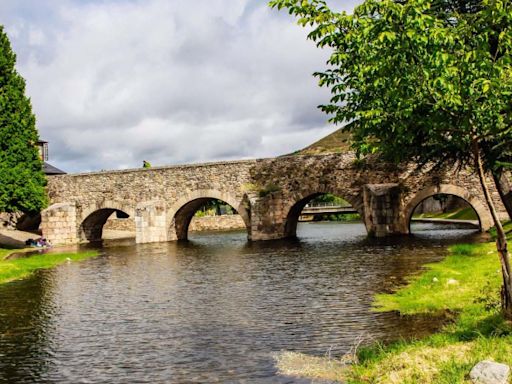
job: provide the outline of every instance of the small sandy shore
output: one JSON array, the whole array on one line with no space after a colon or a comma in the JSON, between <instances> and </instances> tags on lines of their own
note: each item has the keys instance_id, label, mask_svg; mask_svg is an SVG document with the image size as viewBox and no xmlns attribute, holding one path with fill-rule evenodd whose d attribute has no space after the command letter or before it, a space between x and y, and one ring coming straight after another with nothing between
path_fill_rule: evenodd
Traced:
<instances>
[{"instance_id":1,"label":"small sandy shore","mask_svg":"<svg viewBox=\"0 0 512 384\"><path fill-rule=\"evenodd\" d=\"M0 229L0 247L4 246L10 248L22 248L26 247L25 241L29 239L36 239L42 236L36 233L14 230ZM103 237L106 240L120 239L127 238L135 238L135 233L126 231L105 230Z\"/></svg>"},{"instance_id":2,"label":"small sandy shore","mask_svg":"<svg viewBox=\"0 0 512 384\"><path fill-rule=\"evenodd\" d=\"M40 237L40 235L36 233L20 231L18 230L14 230L0 229L0 246L5 246L11 248L22 248L26 247L25 241L31 238L36 239Z\"/></svg>"}]
</instances>

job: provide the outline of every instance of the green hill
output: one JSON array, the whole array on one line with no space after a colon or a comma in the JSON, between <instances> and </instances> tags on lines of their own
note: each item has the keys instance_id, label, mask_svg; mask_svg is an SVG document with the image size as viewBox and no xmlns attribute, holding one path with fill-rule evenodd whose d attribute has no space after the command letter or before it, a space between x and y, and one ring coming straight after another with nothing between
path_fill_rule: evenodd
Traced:
<instances>
[{"instance_id":1,"label":"green hill","mask_svg":"<svg viewBox=\"0 0 512 384\"><path fill-rule=\"evenodd\" d=\"M303 155L315 155L333 153L338 153L345 152L349 151L350 147L350 140L349 142L350 135L341 131L341 129L339 129L303 149L295 152L294 154Z\"/></svg>"}]
</instances>

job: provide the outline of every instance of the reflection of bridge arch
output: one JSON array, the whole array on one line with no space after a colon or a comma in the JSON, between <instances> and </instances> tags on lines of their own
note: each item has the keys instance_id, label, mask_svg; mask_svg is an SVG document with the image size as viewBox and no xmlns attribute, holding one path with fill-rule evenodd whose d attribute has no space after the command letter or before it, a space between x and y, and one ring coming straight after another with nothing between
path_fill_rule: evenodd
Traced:
<instances>
[{"instance_id":1,"label":"reflection of bridge arch","mask_svg":"<svg viewBox=\"0 0 512 384\"><path fill-rule=\"evenodd\" d=\"M78 235L79 241L98 241L102 239L103 227L110 216L115 212L121 212L128 216L133 218L135 213L134 208L126 204L113 201L103 201L103 202L83 208L79 217L79 230Z\"/></svg>"},{"instance_id":2,"label":"reflection of bridge arch","mask_svg":"<svg viewBox=\"0 0 512 384\"><path fill-rule=\"evenodd\" d=\"M480 230L485 231L493 226L490 214L480 199L472 194L464 188L455 185L445 184L441 184L439 185L426 187L415 194L413 198L406 204L401 218L402 222L402 228L405 233L409 233L411 219L415 209L421 202L430 197L439 194L443 194L452 195L461 198L469 204L477 214L480 225Z\"/></svg>"},{"instance_id":3,"label":"reflection of bridge arch","mask_svg":"<svg viewBox=\"0 0 512 384\"><path fill-rule=\"evenodd\" d=\"M186 240L188 237L188 231L190 223L195 213L199 208L212 199L218 199L228 204L236 210L243 220L249 235L250 233L250 217L247 209L245 200L238 197L230 193L211 189L200 189L187 194L178 200L169 210L167 223L170 223L168 240Z\"/></svg>"},{"instance_id":4,"label":"reflection of bridge arch","mask_svg":"<svg viewBox=\"0 0 512 384\"><path fill-rule=\"evenodd\" d=\"M355 197L344 191L331 191L321 192L315 191L317 192L308 192L301 194L297 194L284 208L284 212L287 214L284 229L284 237L295 237L296 235L297 226L301 213L306 205L313 199L319 196L329 193L344 199L359 213L362 218L364 217L363 206L362 200L359 195Z\"/></svg>"}]
</instances>

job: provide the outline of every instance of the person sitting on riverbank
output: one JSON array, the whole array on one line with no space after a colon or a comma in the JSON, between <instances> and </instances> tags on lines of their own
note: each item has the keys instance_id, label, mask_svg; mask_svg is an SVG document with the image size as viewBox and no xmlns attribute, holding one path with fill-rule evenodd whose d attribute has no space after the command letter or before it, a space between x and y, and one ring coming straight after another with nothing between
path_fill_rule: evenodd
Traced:
<instances>
[{"instance_id":1,"label":"person sitting on riverbank","mask_svg":"<svg viewBox=\"0 0 512 384\"><path fill-rule=\"evenodd\" d=\"M35 239L31 239L31 238L26 240L25 244L32 247L43 247L48 248L52 246L50 242L46 238L42 237L41 238Z\"/></svg>"}]
</instances>

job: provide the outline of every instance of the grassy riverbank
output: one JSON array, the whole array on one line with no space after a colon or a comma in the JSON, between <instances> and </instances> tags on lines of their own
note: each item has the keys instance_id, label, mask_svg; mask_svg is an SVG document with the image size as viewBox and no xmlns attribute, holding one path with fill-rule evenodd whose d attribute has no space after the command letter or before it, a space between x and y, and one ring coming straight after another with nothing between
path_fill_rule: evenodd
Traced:
<instances>
[{"instance_id":1,"label":"grassy riverbank","mask_svg":"<svg viewBox=\"0 0 512 384\"><path fill-rule=\"evenodd\" d=\"M59 253L55 252L40 254L28 257L9 260L4 259L14 252L24 251L17 249L10 249L0 248L0 284L28 277L37 270L52 268L60 264L71 261L79 261L99 255L97 251L74 252Z\"/></svg>"},{"instance_id":2,"label":"grassy riverbank","mask_svg":"<svg viewBox=\"0 0 512 384\"><path fill-rule=\"evenodd\" d=\"M375 311L398 311L404 315L430 315L449 314L454 320L432 336L420 340L396 342L390 345L376 345L360 348L356 356L356 364L345 367L339 364L332 364L330 369L325 359L309 360L302 371L293 366L298 359L297 355L282 356L278 362L279 369L285 373L335 380L343 380L350 383L468 383L467 374L479 360L489 359L512 365L512 326L503 319L499 312L499 288L501 284L500 266L494 243L464 244L451 247L449 256L441 262L427 265L424 272L410 278L408 284L392 294L380 294L375 299ZM507 229L512 229L509 223Z\"/></svg>"},{"instance_id":3,"label":"grassy riverbank","mask_svg":"<svg viewBox=\"0 0 512 384\"><path fill-rule=\"evenodd\" d=\"M463 208L455 211L443 213L425 213L412 216L415 218L434 218L441 219L464 220L478 220L478 217L475 212L471 207Z\"/></svg>"}]
</instances>

